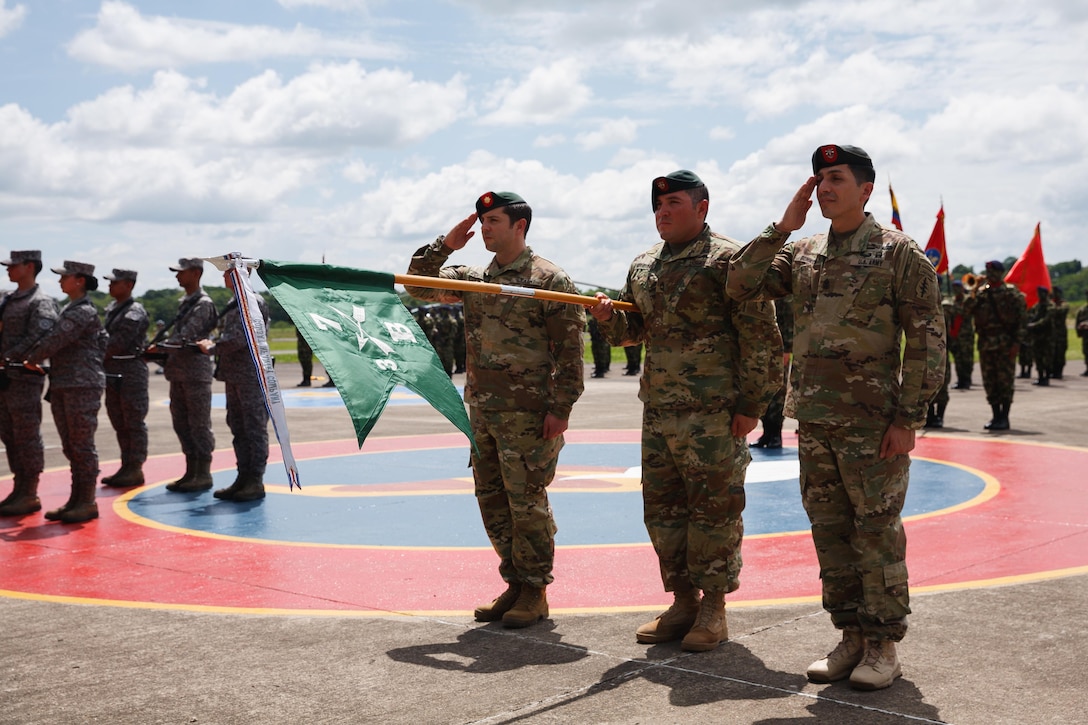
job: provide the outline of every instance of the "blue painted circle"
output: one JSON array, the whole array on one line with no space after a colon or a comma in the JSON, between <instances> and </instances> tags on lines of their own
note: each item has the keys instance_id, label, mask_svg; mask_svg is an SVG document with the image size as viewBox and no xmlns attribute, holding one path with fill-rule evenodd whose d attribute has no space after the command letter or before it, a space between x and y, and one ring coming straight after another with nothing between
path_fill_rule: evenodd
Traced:
<instances>
[{"instance_id":1,"label":"blue painted circle","mask_svg":"<svg viewBox=\"0 0 1088 725\"><path fill-rule=\"evenodd\" d=\"M475 497L469 492L416 494L393 492L370 496L312 496L297 492L272 493L260 503L240 504L220 502L209 492L181 496L156 486L138 493L126 503L133 513L168 526L242 538L333 545L446 547L490 547L481 525ZM467 447L357 454L300 461L304 485L360 487L471 479ZM643 523L641 494L637 487L611 492L570 490L554 486L548 492L558 526L556 545L608 545L649 543ZM765 465L797 461L797 449L787 448L776 451L752 450L753 462L746 487L747 505L744 514L746 536L808 530L809 524L801 504L796 475L771 481L752 474ZM986 483L979 475L952 465L915 459L903 516L923 514L968 501L983 491ZM640 446L636 443L568 443L561 453L558 480L579 467L609 468L599 476L605 480L640 464ZM271 465L265 483L287 485L283 466ZM216 489L230 484L235 474L232 470L214 474Z\"/></svg>"}]
</instances>

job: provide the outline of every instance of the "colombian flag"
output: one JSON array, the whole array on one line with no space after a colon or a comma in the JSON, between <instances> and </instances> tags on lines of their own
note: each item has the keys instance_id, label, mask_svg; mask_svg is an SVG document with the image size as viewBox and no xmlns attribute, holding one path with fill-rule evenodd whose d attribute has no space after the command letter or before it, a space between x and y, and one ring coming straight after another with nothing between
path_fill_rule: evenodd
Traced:
<instances>
[{"instance_id":1,"label":"colombian flag","mask_svg":"<svg viewBox=\"0 0 1088 725\"><path fill-rule=\"evenodd\" d=\"M889 184L889 191L891 199L892 215L892 223L898 230L902 231L903 229L901 222L900 214L895 195L890 182Z\"/></svg>"}]
</instances>

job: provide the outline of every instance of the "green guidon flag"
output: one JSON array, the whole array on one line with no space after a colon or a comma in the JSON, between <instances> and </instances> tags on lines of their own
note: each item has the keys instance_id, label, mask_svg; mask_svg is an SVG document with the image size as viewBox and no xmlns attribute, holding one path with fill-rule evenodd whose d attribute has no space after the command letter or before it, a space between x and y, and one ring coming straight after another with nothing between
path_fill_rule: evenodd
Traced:
<instances>
[{"instance_id":1,"label":"green guidon flag","mask_svg":"<svg viewBox=\"0 0 1088 725\"><path fill-rule=\"evenodd\" d=\"M303 264L261 260L257 272L277 301L281 304L333 379L353 421L360 447L386 405L389 395L399 383L423 397L471 440L470 426L463 401L442 366L431 344L394 291L394 275L339 266Z\"/></svg>"}]
</instances>

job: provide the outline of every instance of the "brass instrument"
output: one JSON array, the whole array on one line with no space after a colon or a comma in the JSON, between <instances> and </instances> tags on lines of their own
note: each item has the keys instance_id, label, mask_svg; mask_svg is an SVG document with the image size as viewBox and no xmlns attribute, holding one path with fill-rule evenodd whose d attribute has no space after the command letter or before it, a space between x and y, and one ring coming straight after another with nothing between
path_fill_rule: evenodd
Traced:
<instances>
[{"instance_id":1,"label":"brass instrument","mask_svg":"<svg viewBox=\"0 0 1088 725\"><path fill-rule=\"evenodd\" d=\"M987 286L987 282L985 277L971 273L967 273L962 276L961 281L965 291L968 295L973 296L979 291Z\"/></svg>"}]
</instances>

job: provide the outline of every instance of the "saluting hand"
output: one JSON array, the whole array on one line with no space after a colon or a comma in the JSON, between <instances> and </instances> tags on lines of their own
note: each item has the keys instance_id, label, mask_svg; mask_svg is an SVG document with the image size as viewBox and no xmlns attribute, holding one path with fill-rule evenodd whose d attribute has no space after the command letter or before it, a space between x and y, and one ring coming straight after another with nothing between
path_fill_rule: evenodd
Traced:
<instances>
[{"instance_id":1,"label":"saluting hand","mask_svg":"<svg viewBox=\"0 0 1088 725\"><path fill-rule=\"evenodd\" d=\"M443 240L443 244L451 249L456 250L460 249L466 246L467 242L475 235L475 232L470 230L477 220L477 215L473 213L453 227Z\"/></svg>"},{"instance_id":2,"label":"saluting hand","mask_svg":"<svg viewBox=\"0 0 1088 725\"><path fill-rule=\"evenodd\" d=\"M812 176L802 185L790 202L780 221L774 224L777 230L784 233L790 233L800 228L804 225L807 214L812 205L812 195L817 185L816 177Z\"/></svg>"}]
</instances>

